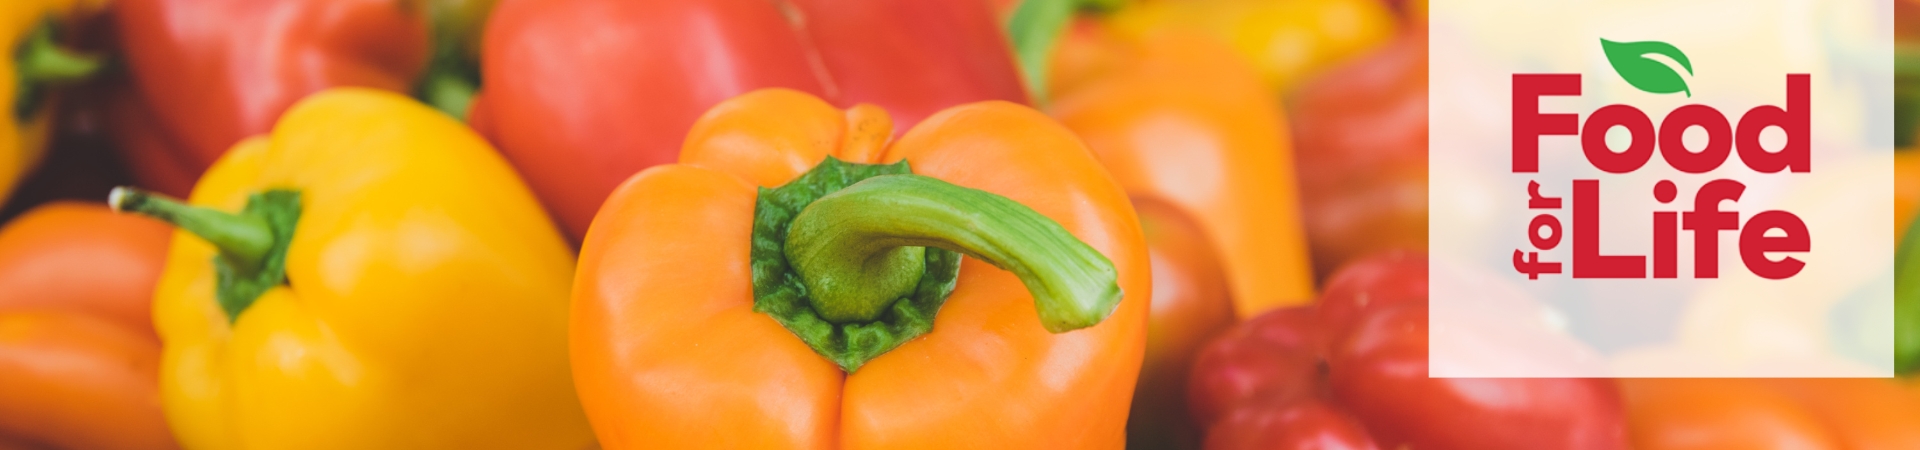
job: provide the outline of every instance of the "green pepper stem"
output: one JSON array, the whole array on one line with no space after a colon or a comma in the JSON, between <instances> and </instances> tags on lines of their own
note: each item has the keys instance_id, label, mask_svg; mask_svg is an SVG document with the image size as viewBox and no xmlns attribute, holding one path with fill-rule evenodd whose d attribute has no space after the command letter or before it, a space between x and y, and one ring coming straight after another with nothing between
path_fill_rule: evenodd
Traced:
<instances>
[{"instance_id":1,"label":"green pepper stem","mask_svg":"<svg viewBox=\"0 0 1920 450\"><path fill-rule=\"evenodd\" d=\"M1072 19L1076 4L1073 0L1023 0L1009 18L1007 24L1008 35L1023 76L1029 95L1036 106L1045 106L1050 98L1048 91L1049 62L1056 43Z\"/></svg>"},{"instance_id":2,"label":"green pepper stem","mask_svg":"<svg viewBox=\"0 0 1920 450\"><path fill-rule=\"evenodd\" d=\"M114 188L110 193L108 203L115 211L136 213L158 219L190 232L214 245L222 255L236 263L236 267L259 270L274 246L274 234L268 222L260 217L234 214L186 204L164 196L135 188L122 186Z\"/></svg>"},{"instance_id":3,"label":"green pepper stem","mask_svg":"<svg viewBox=\"0 0 1920 450\"><path fill-rule=\"evenodd\" d=\"M891 302L912 291L924 269L918 247L937 247L962 253L1015 273L1033 296L1042 323L1049 332L1059 333L1091 326L1105 319L1122 299L1114 267L1104 255L1082 242L1049 218L1005 197L918 175L886 175L870 178L823 197L809 205L792 220L784 251L808 290L813 307L829 322L872 319L885 310Z\"/></svg>"},{"instance_id":4,"label":"green pepper stem","mask_svg":"<svg viewBox=\"0 0 1920 450\"><path fill-rule=\"evenodd\" d=\"M460 120L465 120L469 109L478 89L474 83L457 74L434 70L423 79L420 88L420 95L423 101L437 109Z\"/></svg>"},{"instance_id":5,"label":"green pepper stem","mask_svg":"<svg viewBox=\"0 0 1920 450\"><path fill-rule=\"evenodd\" d=\"M16 70L21 81L32 83L51 83L75 81L86 78L100 71L105 65L100 57L75 53L64 49L56 43L52 26L43 26L31 33L16 51Z\"/></svg>"}]
</instances>

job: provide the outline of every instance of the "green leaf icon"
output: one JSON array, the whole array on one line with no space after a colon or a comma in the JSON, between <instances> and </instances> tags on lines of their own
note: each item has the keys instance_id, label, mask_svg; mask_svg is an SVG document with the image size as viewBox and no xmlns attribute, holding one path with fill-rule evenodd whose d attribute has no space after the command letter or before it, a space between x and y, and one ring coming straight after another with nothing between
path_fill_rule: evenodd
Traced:
<instances>
[{"instance_id":1,"label":"green leaf icon","mask_svg":"<svg viewBox=\"0 0 1920 450\"><path fill-rule=\"evenodd\" d=\"M1667 64L1647 56L1653 54L1663 55L1677 62L1691 77L1693 73L1687 56L1673 45L1661 41L1619 42L1601 39L1603 50L1610 64L1619 75L1632 86L1645 92L1658 94L1683 93L1690 97L1690 90L1680 74Z\"/></svg>"}]
</instances>

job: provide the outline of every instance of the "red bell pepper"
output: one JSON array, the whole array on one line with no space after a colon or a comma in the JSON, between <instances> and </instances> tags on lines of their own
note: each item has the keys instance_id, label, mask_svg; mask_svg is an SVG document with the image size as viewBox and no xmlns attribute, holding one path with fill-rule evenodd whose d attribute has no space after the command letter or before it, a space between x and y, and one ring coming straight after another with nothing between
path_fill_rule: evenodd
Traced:
<instances>
[{"instance_id":1,"label":"red bell pepper","mask_svg":"<svg viewBox=\"0 0 1920 450\"><path fill-rule=\"evenodd\" d=\"M985 2L866 0L690 0L684 1L562 0L503 0L485 32L480 71L486 82L469 118L512 161L576 243L615 185L646 167L675 162L688 129L702 113L722 100L759 88L782 87L810 93L841 107L870 102L892 113L896 133L944 107L982 100L1026 101L1012 54L992 12Z\"/></svg>"},{"instance_id":2,"label":"red bell pepper","mask_svg":"<svg viewBox=\"0 0 1920 450\"><path fill-rule=\"evenodd\" d=\"M333 87L358 86L406 92L413 90L432 60L437 73L452 55L443 55L470 43L457 34L464 28L444 21L477 21L485 15L472 12L489 4L484 0L120 0L113 5L114 28L130 77L107 108L110 127L139 184L176 196L184 196L202 171L239 140L266 132L290 105L309 94Z\"/></svg>"},{"instance_id":3,"label":"red bell pepper","mask_svg":"<svg viewBox=\"0 0 1920 450\"><path fill-rule=\"evenodd\" d=\"M1425 255L1397 252L1362 259L1333 276L1319 304L1276 310L1245 322L1208 344L1196 358L1189 384L1189 407L1200 422L1208 424L1208 449L1303 449L1307 448L1465 450L1542 449L1589 450L1626 449L1626 415L1618 388L1608 379L1490 379L1428 378L1427 264Z\"/></svg>"},{"instance_id":4,"label":"red bell pepper","mask_svg":"<svg viewBox=\"0 0 1920 450\"><path fill-rule=\"evenodd\" d=\"M1428 139L1427 34L1423 28L1407 31L1384 48L1326 73L1297 91L1291 105L1303 214L1316 270L1322 277L1355 258L1394 248L1426 248L1427 240L1428 197L1427 193Z\"/></svg>"}]
</instances>

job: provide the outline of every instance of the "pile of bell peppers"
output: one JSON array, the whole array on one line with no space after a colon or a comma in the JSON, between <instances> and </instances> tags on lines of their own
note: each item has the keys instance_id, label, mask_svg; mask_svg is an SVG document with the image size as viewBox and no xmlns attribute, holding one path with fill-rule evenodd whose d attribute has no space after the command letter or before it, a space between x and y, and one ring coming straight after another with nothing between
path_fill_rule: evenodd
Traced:
<instances>
[{"instance_id":1,"label":"pile of bell peppers","mask_svg":"<svg viewBox=\"0 0 1920 450\"><path fill-rule=\"evenodd\" d=\"M0 81L13 118L0 131L0 239L0 448L205 449L462 448L862 448L1477 449L1920 448L1920 383L1879 380L1436 379L1426 377L1426 2L1419 0L854 0L14 0L0 7ZM24 181L74 179L48 159L95 169L129 185L109 192L78 183L88 203L11 194ZM1900 290L1896 354L1903 372L1920 363L1919 289ZM1907 236L1920 192L1920 151L1898 154L1898 226ZM1900 249L1899 277L1920 278L1920 237Z\"/></svg>"}]
</instances>

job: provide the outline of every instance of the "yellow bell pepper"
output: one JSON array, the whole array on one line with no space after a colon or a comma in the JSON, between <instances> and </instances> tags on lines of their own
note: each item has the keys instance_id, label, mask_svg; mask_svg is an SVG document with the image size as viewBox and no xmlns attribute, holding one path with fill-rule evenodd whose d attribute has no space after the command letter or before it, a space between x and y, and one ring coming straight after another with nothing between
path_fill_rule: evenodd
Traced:
<instances>
[{"instance_id":1,"label":"yellow bell pepper","mask_svg":"<svg viewBox=\"0 0 1920 450\"><path fill-rule=\"evenodd\" d=\"M161 382L163 409L185 447L197 449L582 449L592 445L591 432L572 385L567 360L567 316L573 258L566 243L514 171L482 138L450 117L395 93L344 87L312 95L289 109L269 135L243 141L213 165L192 192L192 207L127 187L115 190L110 205L167 220L179 227L154 300L155 323L164 342Z\"/></svg>"},{"instance_id":2,"label":"yellow bell pepper","mask_svg":"<svg viewBox=\"0 0 1920 450\"><path fill-rule=\"evenodd\" d=\"M0 56L0 105L6 105L7 120L0 121L0 203L4 203L20 180L43 156L48 139L54 102L49 94L50 87L89 76L103 66L99 58L77 55L60 48L54 41L56 28L101 10L105 2L101 0L7 0L0 3L0 48L7 51Z\"/></svg>"},{"instance_id":3,"label":"yellow bell pepper","mask_svg":"<svg viewBox=\"0 0 1920 450\"><path fill-rule=\"evenodd\" d=\"M1386 3L1378 0L1206 0L1146 2L1121 7L1108 21L1121 35L1139 38L1161 30L1176 29L1208 33L1228 42L1261 72L1264 79L1275 92L1286 93L1299 83L1316 75L1322 70L1386 43L1396 30L1396 18Z\"/></svg>"}]
</instances>

